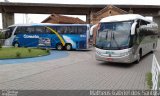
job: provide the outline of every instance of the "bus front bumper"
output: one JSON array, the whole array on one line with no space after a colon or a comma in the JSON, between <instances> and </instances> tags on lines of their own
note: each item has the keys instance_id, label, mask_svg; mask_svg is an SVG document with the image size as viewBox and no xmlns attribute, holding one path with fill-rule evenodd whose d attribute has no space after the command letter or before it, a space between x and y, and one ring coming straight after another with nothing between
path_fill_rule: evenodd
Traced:
<instances>
[{"instance_id":1,"label":"bus front bumper","mask_svg":"<svg viewBox=\"0 0 160 96\"><path fill-rule=\"evenodd\" d=\"M111 62L120 63L130 63L134 62L133 55L129 54L125 56L114 57L110 56L110 58L108 55L108 57L101 55L97 53L96 52L95 58L96 56L96 60L101 61Z\"/></svg>"}]
</instances>

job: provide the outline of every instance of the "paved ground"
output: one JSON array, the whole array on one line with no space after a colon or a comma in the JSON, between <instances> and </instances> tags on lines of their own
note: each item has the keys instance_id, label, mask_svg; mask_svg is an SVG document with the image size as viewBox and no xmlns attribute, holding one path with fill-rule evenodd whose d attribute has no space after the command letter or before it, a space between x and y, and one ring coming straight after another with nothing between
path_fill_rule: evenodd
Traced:
<instances>
[{"instance_id":1,"label":"paved ground","mask_svg":"<svg viewBox=\"0 0 160 96\"><path fill-rule=\"evenodd\" d=\"M36 89L34 90L43 89L47 90L50 89L52 90L57 89L79 89L77 90L84 89L137 89L135 90L142 89L147 89L145 82L145 74L151 70L152 54L150 54L144 57L142 61L138 64L133 64L129 65L125 64L114 64L97 61L95 59L94 54L94 50L90 51L69 51L69 56L65 58L50 60L42 62L38 62L22 64L14 64L0 65L0 89L30 89L28 90Z\"/></svg>"}]
</instances>

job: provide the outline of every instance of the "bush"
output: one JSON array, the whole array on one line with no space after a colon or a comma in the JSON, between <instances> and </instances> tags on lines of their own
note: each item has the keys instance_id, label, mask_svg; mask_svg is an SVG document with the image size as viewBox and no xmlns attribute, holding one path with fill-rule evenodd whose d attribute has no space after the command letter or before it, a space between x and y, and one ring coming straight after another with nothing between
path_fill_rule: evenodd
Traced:
<instances>
[{"instance_id":1,"label":"bush","mask_svg":"<svg viewBox=\"0 0 160 96\"><path fill-rule=\"evenodd\" d=\"M0 39L5 39L5 37L4 33L0 32Z\"/></svg>"},{"instance_id":2,"label":"bush","mask_svg":"<svg viewBox=\"0 0 160 96\"><path fill-rule=\"evenodd\" d=\"M153 86L152 81L152 73L150 72L149 71L146 75L146 79L147 85L149 89L152 89L152 84Z\"/></svg>"},{"instance_id":3,"label":"bush","mask_svg":"<svg viewBox=\"0 0 160 96\"><path fill-rule=\"evenodd\" d=\"M19 57L17 58L21 57L21 53L20 52L16 52L16 57Z\"/></svg>"},{"instance_id":4,"label":"bush","mask_svg":"<svg viewBox=\"0 0 160 96\"><path fill-rule=\"evenodd\" d=\"M48 53L50 53L50 49L47 48L46 51Z\"/></svg>"},{"instance_id":5,"label":"bush","mask_svg":"<svg viewBox=\"0 0 160 96\"><path fill-rule=\"evenodd\" d=\"M32 51L29 47L28 52L30 53Z\"/></svg>"}]
</instances>

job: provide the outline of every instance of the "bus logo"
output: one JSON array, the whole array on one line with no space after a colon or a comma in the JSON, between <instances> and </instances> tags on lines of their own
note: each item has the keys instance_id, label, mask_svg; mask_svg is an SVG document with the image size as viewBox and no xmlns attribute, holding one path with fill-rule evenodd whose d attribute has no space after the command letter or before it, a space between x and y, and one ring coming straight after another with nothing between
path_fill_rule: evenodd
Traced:
<instances>
[{"instance_id":1,"label":"bus logo","mask_svg":"<svg viewBox=\"0 0 160 96\"><path fill-rule=\"evenodd\" d=\"M28 35L24 34L23 37L26 38L39 38L39 36L37 35Z\"/></svg>"}]
</instances>

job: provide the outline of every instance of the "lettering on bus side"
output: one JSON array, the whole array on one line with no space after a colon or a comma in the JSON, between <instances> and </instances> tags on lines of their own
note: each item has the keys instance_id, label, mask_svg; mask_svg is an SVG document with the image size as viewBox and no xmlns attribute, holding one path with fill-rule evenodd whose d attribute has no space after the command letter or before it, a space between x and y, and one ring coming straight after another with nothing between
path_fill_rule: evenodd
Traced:
<instances>
[{"instance_id":1,"label":"lettering on bus side","mask_svg":"<svg viewBox=\"0 0 160 96\"><path fill-rule=\"evenodd\" d=\"M37 35L30 35L24 34L23 37L26 38L39 38L39 36Z\"/></svg>"}]
</instances>

